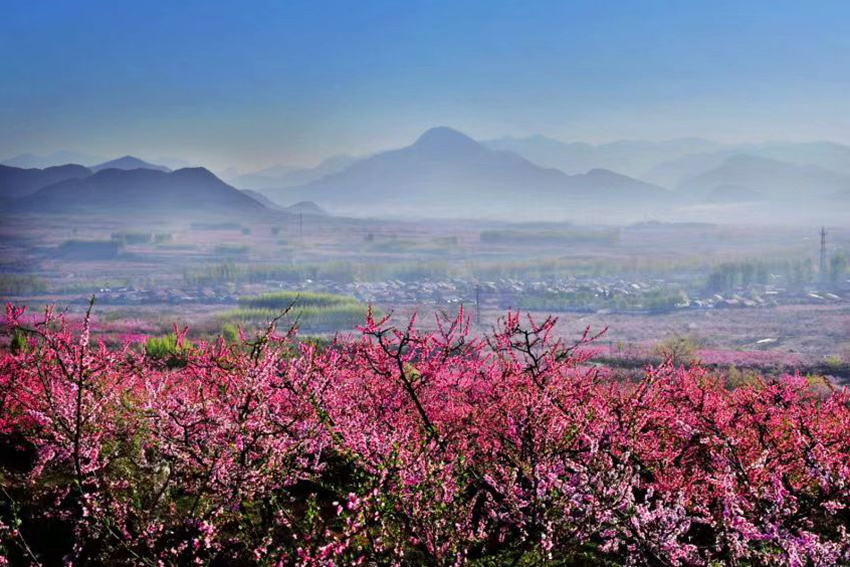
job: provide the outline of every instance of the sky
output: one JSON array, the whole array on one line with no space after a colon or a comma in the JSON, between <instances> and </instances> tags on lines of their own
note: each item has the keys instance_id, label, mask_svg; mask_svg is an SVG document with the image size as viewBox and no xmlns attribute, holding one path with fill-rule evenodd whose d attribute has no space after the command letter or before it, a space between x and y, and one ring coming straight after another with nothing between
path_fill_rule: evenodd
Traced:
<instances>
[{"instance_id":1,"label":"sky","mask_svg":"<svg viewBox=\"0 0 850 567\"><path fill-rule=\"evenodd\" d=\"M132 154L152 159L166 156L221 169L229 167L250 171L277 164L311 164L336 153L362 154L408 144L429 127L448 124L477 138L541 134L567 141L603 142L618 139L664 139L697 136L726 142L823 139L850 144L850 1L602 0L546 2L452 1L184 1L0 0L0 157L69 149L109 157Z\"/></svg>"}]
</instances>

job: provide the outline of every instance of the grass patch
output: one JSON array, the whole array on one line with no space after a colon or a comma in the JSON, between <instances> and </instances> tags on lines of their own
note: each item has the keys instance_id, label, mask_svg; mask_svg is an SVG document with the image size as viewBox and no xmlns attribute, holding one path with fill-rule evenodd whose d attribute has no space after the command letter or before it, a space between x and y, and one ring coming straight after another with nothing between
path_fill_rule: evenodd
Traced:
<instances>
[{"instance_id":1,"label":"grass patch","mask_svg":"<svg viewBox=\"0 0 850 567\"><path fill-rule=\"evenodd\" d=\"M277 292L254 297L240 298L239 308L224 313L219 316L223 325L242 325L248 327L262 326L283 313L286 309L291 308L290 312L285 319L286 324L296 322L301 329L312 332L329 332L352 328L364 321L367 313L367 306L348 296L322 293Z\"/></svg>"}]
</instances>

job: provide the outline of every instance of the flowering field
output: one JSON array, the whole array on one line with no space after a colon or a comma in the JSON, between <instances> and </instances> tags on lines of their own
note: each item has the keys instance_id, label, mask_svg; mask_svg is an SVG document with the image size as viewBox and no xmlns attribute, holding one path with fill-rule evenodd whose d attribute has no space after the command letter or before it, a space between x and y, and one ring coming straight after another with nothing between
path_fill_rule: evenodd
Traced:
<instances>
[{"instance_id":1,"label":"flowering field","mask_svg":"<svg viewBox=\"0 0 850 567\"><path fill-rule=\"evenodd\" d=\"M91 341L91 319L74 325L49 311L35 319L7 305L10 345L0 359L0 558L13 564L404 565L833 565L850 563L850 392L813 390L802 377L750 381L731 391L721 378L698 366L686 370L667 365L647 370L638 383L615 382L605 369L586 364L594 352L590 333L572 345L556 339L554 318L538 322L511 312L487 338L472 337L462 310L456 319L438 319L435 332L419 332L414 320L398 329L369 316L357 336L341 337L323 348L273 328L255 338L180 346L186 330L175 329L178 349L157 358L129 343L116 349Z\"/></svg>"}]
</instances>

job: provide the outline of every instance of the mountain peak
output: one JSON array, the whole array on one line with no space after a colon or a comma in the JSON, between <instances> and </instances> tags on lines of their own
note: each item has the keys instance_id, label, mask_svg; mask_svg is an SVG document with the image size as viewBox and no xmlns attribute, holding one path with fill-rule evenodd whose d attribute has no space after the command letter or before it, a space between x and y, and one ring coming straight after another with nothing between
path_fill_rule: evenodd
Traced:
<instances>
[{"instance_id":1,"label":"mountain peak","mask_svg":"<svg viewBox=\"0 0 850 567\"><path fill-rule=\"evenodd\" d=\"M263 204L223 182L205 168L185 168L172 172L140 168L125 170L117 168L106 168L84 178L71 178L45 186L20 201L23 209L33 208L50 212L55 211L104 212L120 214L133 213L159 213L163 211L178 211L182 214L205 214L228 215L238 212L260 212L266 209Z\"/></svg>"},{"instance_id":2,"label":"mountain peak","mask_svg":"<svg viewBox=\"0 0 850 567\"><path fill-rule=\"evenodd\" d=\"M470 137L452 128L443 126L438 126L425 131L414 143L414 147L427 148L443 149L472 148L477 148L481 145Z\"/></svg>"},{"instance_id":3,"label":"mountain peak","mask_svg":"<svg viewBox=\"0 0 850 567\"><path fill-rule=\"evenodd\" d=\"M163 166L149 163L130 155L127 155L120 158L109 161L92 167L91 169L95 172L106 169L119 169L123 170L138 169L149 169L167 172L171 170Z\"/></svg>"}]
</instances>

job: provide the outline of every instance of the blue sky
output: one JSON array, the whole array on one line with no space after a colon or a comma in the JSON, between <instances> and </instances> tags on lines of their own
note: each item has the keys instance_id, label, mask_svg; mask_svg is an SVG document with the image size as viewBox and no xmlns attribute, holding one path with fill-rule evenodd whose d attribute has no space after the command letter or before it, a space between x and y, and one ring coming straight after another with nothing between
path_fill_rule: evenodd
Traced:
<instances>
[{"instance_id":1,"label":"blue sky","mask_svg":"<svg viewBox=\"0 0 850 567\"><path fill-rule=\"evenodd\" d=\"M127 154L179 157L220 168L232 165L245 171L277 163L309 163L338 152L362 153L407 144L428 126L451 125L479 138L540 133L566 140L604 141L623 138L662 139L689 136L735 141L826 139L850 143L850 1L737 0L505 2L368 2L263 2L189 1L169 2L0 0L0 158L18 153L73 149L106 156Z\"/></svg>"}]
</instances>

